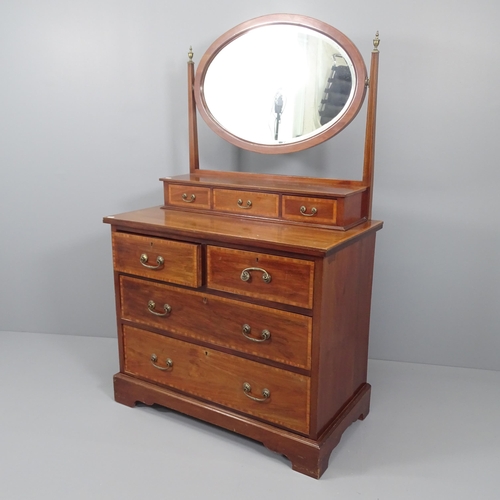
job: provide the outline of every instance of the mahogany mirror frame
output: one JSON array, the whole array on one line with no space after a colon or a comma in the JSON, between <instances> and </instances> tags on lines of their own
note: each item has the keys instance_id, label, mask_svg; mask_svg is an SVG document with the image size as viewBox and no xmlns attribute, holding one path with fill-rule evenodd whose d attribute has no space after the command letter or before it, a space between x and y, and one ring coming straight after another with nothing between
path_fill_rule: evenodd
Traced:
<instances>
[{"instance_id":1,"label":"mahogany mirror frame","mask_svg":"<svg viewBox=\"0 0 500 500\"><path fill-rule=\"evenodd\" d=\"M367 73L364 61L358 49L348 37L333 27L319 20L301 15L287 14L271 14L246 21L234 27L222 35L213 42L202 57L197 69L193 87L195 103L200 114L211 129L223 139L240 148L255 152L266 154L279 154L297 152L317 145L329 139L340 132L344 128L356 117L364 101L366 90ZM286 25L309 29L327 37L342 48L351 60L355 74L355 82L352 98L339 120L332 120L332 125L324 124L316 133L310 134L301 140L276 144L265 144L253 142L240 137L223 127L212 114L206 102L204 94L204 81L208 70L215 57L228 45L243 35L255 29L276 25Z\"/></svg>"}]
</instances>

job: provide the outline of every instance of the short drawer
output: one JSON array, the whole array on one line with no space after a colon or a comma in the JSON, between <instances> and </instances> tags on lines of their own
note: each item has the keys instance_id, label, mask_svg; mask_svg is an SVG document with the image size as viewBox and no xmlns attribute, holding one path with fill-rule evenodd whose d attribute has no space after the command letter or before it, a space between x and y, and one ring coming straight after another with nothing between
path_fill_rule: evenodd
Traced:
<instances>
[{"instance_id":1,"label":"short drawer","mask_svg":"<svg viewBox=\"0 0 500 500\"><path fill-rule=\"evenodd\" d=\"M337 218L337 201L333 199L317 198L290 196L282 196L282 215L283 219L303 222L315 224L336 224Z\"/></svg>"},{"instance_id":2,"label":"short drawer","mask_svg":"<svg viewBox=\"0 0 500 500\"><path fill-rule=\"evenodd\" d=\"M120 277L121 315L122 319L147 326L167 330L174 333L263 358L310 370L311 358L311 339L312 321L310 317L228 299L126 276Z\"/></svg>"},{"instance_id":3,"label":"short drawer","mask_svg":"<svg viewBox=\"0 0 500 500\"><path fill-rule=\"evenodd\" d=\"M312 308L313 300L314 262L298 259L212 246L207 246L207 286L213 289L261 299L273 301L305 308Z\"/></svg>"},{"instance_id":4,"label":"short drawer","mask_svg":"<svg viewBox=\"0 0 500 500\"><path fill-rule=\"evenodd\" d=\"M125 373L165 386L173 388L198 397L245 413L301 433L307 434L309 429L309 413L310 379L305 376L261 364L214 350L127 326L123 326L124 364Z\"/></svg>"},{"instance_id":5,"label":"short drawer","mask_svg":"<svg viewBox=\"0 0 500 500\"><path fill-rule=\"evenodd\" d=\"M201 245L164 239L117 232L113 232L112 237L114 267L116 271L198 288L201 284Z\"/></svg>"},{"instance_id":6,"label":"short drawer","mask_svg":"<svg viewBox=\"0 0 500 500\"><path fill-rule=\"evenodd\" d=\"M168 202L166 201L169 205L194 208L211 209L211 191L208 187L188 185L168 184Z\"/></svg>"},{"instance_id":7,"label":"short drawer","mask_svg":"<svg viewBox=\"0 0 500 500\"><path fill-rule=\"evenodd\" d=\"M277 218L279 214L279 195L275 194L247 191L218 189L214 189L214 209L218 211L228 212L246 215L263 216Z\"/></svg>"}]
</instances>

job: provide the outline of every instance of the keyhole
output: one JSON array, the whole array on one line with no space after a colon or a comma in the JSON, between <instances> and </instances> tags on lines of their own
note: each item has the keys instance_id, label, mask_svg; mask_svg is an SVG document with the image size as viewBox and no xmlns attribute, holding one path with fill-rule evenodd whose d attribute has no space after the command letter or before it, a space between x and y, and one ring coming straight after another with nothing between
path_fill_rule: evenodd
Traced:
<instances>
[{"instance_id":1,"label":"keyhole","mask_svg":"<svg viewBox=\"0 0 500 500\"><path fill-rule=\"evenodd\" d=\"M256 262L260 261L259 260L258 256L256 259Z\"/></svg>"}]
</instances>

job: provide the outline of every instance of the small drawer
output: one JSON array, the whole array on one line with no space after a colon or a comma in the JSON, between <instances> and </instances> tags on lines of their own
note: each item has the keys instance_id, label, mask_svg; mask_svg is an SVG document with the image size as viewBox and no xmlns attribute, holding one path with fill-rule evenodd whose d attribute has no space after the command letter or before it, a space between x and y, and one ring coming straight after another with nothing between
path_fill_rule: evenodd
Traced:
<instances>
[{"instance_id":1,"label":"small drawer","mask_svg":"<svg viewBox=\"0 0 500 500\"><path fill-rule=\"evenodd\" d=\"M193 287L201 287L201 245L117 232L113 232L112 237L114 267L116 271Z\"/></svg>"},{"instance_id":2,"label":"small drawer","mask_svg":"<svg viewBox=\"0 0 500 500\"><path fill-rule=\"evenodd\" d=\"M150 327L163 329L176 334L201 340L216 345L305 369L310 369L311 361L311 341L312 319L311 317L228 299L126 276L120 277L121 315L122 319Z\"/></svg>"},{"instance_id":3,"label":"small drawer","mask_svg":"<svg viewBox=\"0 0 500 500\"><path fill-rule=\"evenodd\" d=\"M305 376L269 366L235 356L124 325L123 330L124 360L124 369L125 373L165 386L173 388L198 397L251 415L301 433L307 434L309 430L309 412L310 378Z\"/></svg>"},{"instance_id":4,"label":"small drawer","mask_svg":"<svg viewBox=\"0 0 500 500\"><path fill-rule=\"evenodd\" d=\"M312 308L313 300L314 262L310 261L212 246L207 246L207 284L209 288L261 299L273 301L305 308Z\"/></svg>"},{"instance_id":5,"label":"small drawer","mask_svg":"<svg viewBox=\"0 0 500 500\"><path fill-rule=\"evenodd\" d=\"M168 200L167 204L176 206L207 209L211 209L211 203L210 188L190 185L168 184Z\"/></svg>"},{"instance_id":6,"label":"small drawer","mask_svg":"<svg viewBox=\"0 0 500 500\"><path fill-rule=\"evenodd\" d=\"M250 191L231 190L219 189L214 189L214 209L218 211L228 212L246 215L263 216L277 218L279 214L279 195L273 194Z\"/></svg>"},{"instance_id":7,"label":"small drawer","mask_svg":"<svg viewBox=\"0 0 500 500\"><path fill-rule=\"evenodd\" d=\"M309 223L314 224L325 224L334 225L337 221L337 201L333 199L317 198L290 196L282 196L282 215L283 219Z\"/></svg>"}]
</instances>

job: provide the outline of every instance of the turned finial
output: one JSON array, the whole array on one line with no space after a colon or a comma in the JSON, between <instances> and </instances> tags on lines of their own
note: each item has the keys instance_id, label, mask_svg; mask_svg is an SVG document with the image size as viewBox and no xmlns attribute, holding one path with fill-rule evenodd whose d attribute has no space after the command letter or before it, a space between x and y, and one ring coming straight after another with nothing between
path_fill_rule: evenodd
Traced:
<instances>
[{"instance_id":1,"label":"turned finial","mask_svg":"<svg viewBox=\"0 0 500 500\"><path fill-rule=\"evenodd\" d=\"M378 48L380 41L379 36L379 32L377 31L373 40L374 52L378 52Z\"/></svg>"},{"instance_id":2,"label":"turned finial","mask_svg":"<svg viewBox=\"0 0 500 500\"><path fill-rule=\"evenodd\" d=\"M192 46L190 46L188 54L189 62L192 62L193 57L194 53L193 54Z\"/></svg>"}]
</instances>

